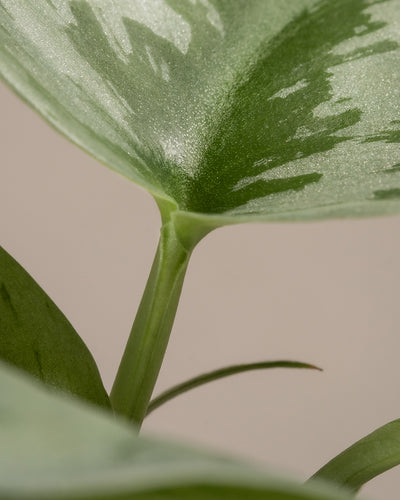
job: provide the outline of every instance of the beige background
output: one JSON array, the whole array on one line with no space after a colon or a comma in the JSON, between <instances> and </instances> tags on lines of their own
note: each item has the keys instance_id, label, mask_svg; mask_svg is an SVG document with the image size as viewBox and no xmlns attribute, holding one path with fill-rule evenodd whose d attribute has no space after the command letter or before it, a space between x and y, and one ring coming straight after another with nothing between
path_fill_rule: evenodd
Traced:
<instances>
[{"instance_id":1,"label":"beige background","mask_svg":"<svg viewBox=\"0 0 400 500\"><path fill-rule=\"evenodd\" d=\"M175 400L153 414L145 424L145 431L176 437L246 457L305 479L327 460L366 433L400 415L399 365L400 217L382 219L304 224L245 225L220 229L203 240L193 255L172 337L156 391L196 374L231 363L286 358L312 362L324 368L325 372L285 371L255 372L215 383ZM22 263L62 309L94 353L108 389L111 385L156 248L159 220L155 204L147 193L100 165L59 136L5 88L0 87L0 130L1 158L0 181L0 243ZM364 492L375 500L398 500L400 468L374 481Z\"/></svg>"}]
</instances>

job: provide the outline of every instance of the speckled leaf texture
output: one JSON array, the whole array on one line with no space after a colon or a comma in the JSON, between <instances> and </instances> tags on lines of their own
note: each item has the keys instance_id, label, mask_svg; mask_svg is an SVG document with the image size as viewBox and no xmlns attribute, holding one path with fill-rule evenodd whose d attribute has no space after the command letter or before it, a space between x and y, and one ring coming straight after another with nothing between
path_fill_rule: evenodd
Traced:
<instances>
[{"instance_id":1,"label":"speckled leaf texture","mask_svg":"<svg viewBox=\"0 0 400 500\"><path fill-rule=\"evenodd\" d=\"M217 225L255 220L297 220L399 213L400 205L400 0L39 0L0 0L0 68L4 80L63 134L116 171L149 190L157 198L171 201L177 211Z\"/></svg>"},{"instance_id":2,"label":"speckled leaf texture","mask_svg":"<svg viewBox=\"0 0 400 500\"><path fill-rule=\"evenodd\" d=\"M138 437L134 429L123 420L113 418L109 412L94 411L91 406L82 404L51 393L21 374L5 368L0 361L0 421L8 424L0 426L0 500L159 500L163 499L192 500L351 500L352 496L330 485L302 485L265 475L260 470L236 461L201 451L153 439Z\"/></svg>"}]
</instances>

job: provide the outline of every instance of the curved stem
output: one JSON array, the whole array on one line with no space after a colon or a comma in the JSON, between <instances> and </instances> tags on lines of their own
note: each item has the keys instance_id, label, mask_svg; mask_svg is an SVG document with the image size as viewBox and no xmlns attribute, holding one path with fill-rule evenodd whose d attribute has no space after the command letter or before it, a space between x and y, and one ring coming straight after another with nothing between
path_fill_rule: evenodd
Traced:
<instances>
[{"instance_id":1,"label":"curved stem","mask_svg":"<svg viewBox=\"0 0 400 500\"><path fill-rule=\"evenodd\" d=\"M193 248L187 249L177 236L173 222L169 219L162 225L159 243L148 281L125 349L110 396L111 402L115 412L127 417L140 427L146 414L148 405L154 388L167 346L177 307L189 259Z\"/></svg>"},{"instance_id":2,"label":"curved stem","mask_svg":"<svg viewBox=\"0 0 400 500\"><path fill-rule=\"evenodd\" d=\"M245 372L263 369L280 368L289 368L312 369L321 371L321 369L311 364L301 362L284 360L259 362L229 366L215 370L196 376L165 391L152 400L148 406L146 416L156 409L172 399L195 388L226 377Z\"/></svg>"}]
</instances>

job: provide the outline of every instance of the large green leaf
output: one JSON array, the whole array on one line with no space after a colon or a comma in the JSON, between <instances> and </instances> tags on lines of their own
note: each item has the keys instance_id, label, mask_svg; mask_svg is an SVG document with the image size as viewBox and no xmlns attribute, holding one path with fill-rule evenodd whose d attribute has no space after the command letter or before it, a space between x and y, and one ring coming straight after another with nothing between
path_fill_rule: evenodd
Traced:
<instances>
[{"instance_id":1,"label":"large green leaf","mask_svg":"<svg viewBox=\"0 0 400 500\"><path fill-rule=\"evenodd\" d=\"M58 308L32 278L5 250L0 247L0 358L26 371L47 384L102 406L109 406L108 397L102 383L96 364L87 348L72 326Z\"/></svg>"},{"instance_id":2,"label":"large green leaf","mask_svg":"<svg viewBox=\"0 0 400 500\"><path fill-rule=\"evenodd\" d=\"M131 427L111 417L109 413L95 411L91 407L46 391L34 382L0 364L0 490L0 500L135 500L140 499L157 500L161 498L215 500L225 498L232 500L348 500L352 497L336 489L325 486L301 485L268 476L259 470L243 464L201 451L152 439L138 437Z\"/></svg>"},{"instance_id":3,"label":"large green leaf","mask_svg":"<svg viewBox=\"0 0 400 500\"><path fill-rule=\"evenodd\" d=\"M114 169L151 191L157 198L171 201L176 215L213 226L249 220L298 219L395 213L400 212L400 108L399 89L400 67L400 0L152 0L0 0L0 67L4 80L66 136Z\"/></svg>"},{"instance_id":4,"label":"large green leaf","mask_svg":"<svg viewBox=\"0 0 400 500\"><path fill-rule=\"evenodd\" d=\"M375 477L392 468L400 464L400 420L398 419L387 424L377 429L354 444L335 457L312 476L311 480L318 479L323 479L348 488L354 491L358 491L363 485Z\"/></svg>"}]
</instances>

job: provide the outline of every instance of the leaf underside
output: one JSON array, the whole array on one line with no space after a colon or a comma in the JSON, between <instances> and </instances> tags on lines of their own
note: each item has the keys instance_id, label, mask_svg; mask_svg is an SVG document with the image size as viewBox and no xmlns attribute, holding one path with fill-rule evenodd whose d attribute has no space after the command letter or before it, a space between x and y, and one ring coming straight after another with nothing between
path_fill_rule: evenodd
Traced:
<instances>
[{"instance_id":1,"label":"leaf underside","mask_svg":"<svg viewBox=\"0 0 400 500\"><path fill-rule=\"evenodd\" d=\"M0 359L8 362L27 372L47 385L74 395L101 406L109 407L109 401L94 360L86 346L63 314L33 279L5 250L0 247Z\"/></svg>"},{"instance_id":2,"label":"leaf underside","mask_svg":"<svg viewBox=\"0 0 400 500\"><path fill-rule=\"evenodd\" d=\"M268 476L259 470L248 465L205 452L153 439L138 437L132 427L104 412L95 411L92 407L47 391L21 374L5 366L0 362L0 479L0 500L158 500L163 498L215 500L223 498L234 500L347 500L352 498L335 488L313 485L301 485Z\"/></svg>"},{"instance_id":3,"label":"leaf underside","mask_svg":"<svg viewBox=\"0 0 400 500\"><path fill-rule=\"evenodd\" d=\"M400 109L399 88L400 0L190 0L119 0L0 0L0 71L5 81L63 134L116 171L143 186L159 198L173 201L176 211L194 215L215 225L255 220L299 220L339 216L359 216L398 213L400 208Z\"/></svg>"},{"instance_id":4,"label":"leaf underside","mask_svg":"<svg viewBox=\"0 0 400 500\"><path fill-rule=\"evenodd\" d=\"M356 492L367 482L386 471L400 464L400 420L398 419L387 424L379 428L355 443L330 461L312 476L311 480L318 479L329 481L352 490Z\"/></svg>"}]
</instances>

